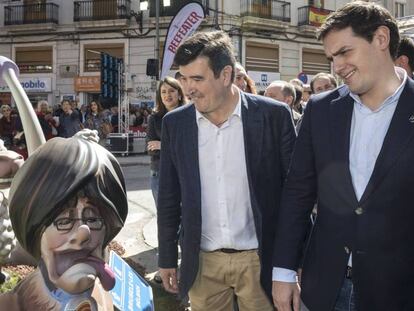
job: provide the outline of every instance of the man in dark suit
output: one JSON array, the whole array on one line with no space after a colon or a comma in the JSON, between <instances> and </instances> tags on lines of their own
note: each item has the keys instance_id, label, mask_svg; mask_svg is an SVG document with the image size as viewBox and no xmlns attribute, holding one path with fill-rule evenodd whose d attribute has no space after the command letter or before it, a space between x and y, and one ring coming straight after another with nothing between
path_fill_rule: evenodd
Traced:
<instances>
[{"instance_id":1,"label":"man in dark suit","mask_svg":"<svg viewBox=\"0 0 414 311\"><path fill-rule=\"evenodd\" d=\"M271 277L275 224L282 186L286 176L295 138L293 123L287 106L273 100L241 92L233 83L235 59L230 38L224 32L196 33L178 48L175 61L179 69L184 90L193 103L168 114L163 119L158 208L159 264L164 287L170 292L179 292L181 297L189 296L192 310L233 310L233 296L237 296L239 310L273 310L271 299ZM178 241L180 241L182 259L179 281L177 275Z\"/></svg>"},{"instance_id":2,"label":"man in dark suit","mask_svg":"<svg viewBox=\"0 0 414 311\"><path fill-rule=\"evenodd\" d=\"M273 297L278 310L291 310L293 299L294 310L299 310L299 291L304 304L310 311L353 310L414 310L414 268L414 210L412 200L414 180L414 83L401 68L395 67L393 61L398 50L399 35L396 21L385 8L370 2L351 2L331 15L320 29L318 34L323 43L326 55L332 61L334 71L346 84L338 89L311 97L307 106L292 158L292 162L282 197L275 244ZM309 216L317 198L318 214L303 257L302 252ZM300 285L294 281L295 271L303 266Z\"/></svg>"}]
</instances>

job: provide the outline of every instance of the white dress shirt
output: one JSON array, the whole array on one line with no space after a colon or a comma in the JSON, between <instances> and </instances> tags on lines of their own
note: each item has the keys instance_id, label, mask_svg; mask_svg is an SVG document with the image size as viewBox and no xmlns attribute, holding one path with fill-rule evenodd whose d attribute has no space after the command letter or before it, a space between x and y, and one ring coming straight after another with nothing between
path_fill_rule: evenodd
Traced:
<instances>
[{"instance_id":1,"label":"white dress shirt","mask_svg":"<svg viewBox=\"0 0 414 311\"><path fill-rule=\"evenodd\" d=\"M228 119L219 127L213 124L196 109L196 118L198 129L198 142L201 191L201 214L202 218L201 245L202 251L212 251L222 248L229 248L241 250L254 249L258 247L258 243L251 205L247 174L243 128L241 113L241 101L239 92L239 99L235 109Z\"/></svg>"},{"instance_id":2,"label":"white dress shirt","mask_svg":"<svg viewBox=\"0 0 414 311\"><path fill-rule=\"evenodd\" d=\"M373 111L363 104L357 94L349 93L354 100L354 104L350 135L349 168L351 175L353 187L358 201L360 200L363 194L371 176L378 156L381 149L399 99L405 85L407 78L407 72L399 67L395 67L396 73L400 79L401 83L392 95L385 99L378 109ZM275 267L273 270L273 281L296 282L296 272L292 270ZM345 88L341 88L341 96L349 91ZM352 253L348 261L348 265L352 267Z\"/></svg>"}]
</instances>

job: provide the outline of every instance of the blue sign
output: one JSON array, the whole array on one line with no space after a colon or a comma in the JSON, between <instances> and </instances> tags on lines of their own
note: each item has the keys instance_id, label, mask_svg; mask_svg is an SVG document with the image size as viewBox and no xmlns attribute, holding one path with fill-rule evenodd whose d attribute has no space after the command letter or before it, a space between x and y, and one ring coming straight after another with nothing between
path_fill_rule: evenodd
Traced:
<instances>
[{"instance_id":1,"label":"blue sign","mask_svg":"<svg viewBox=\"0 0 414 311\"><path fill-rule=\"evenodd\" d=\"M267 74L261 74L261 81L263 82L267 82L267 77L268 79Z\"/></svg>"},{"instance_id":2,"label":"blue sign","mask_svg":"<svg viewBox=\"0 0 414 311\"><path fill-rule=\"evenodd\" d=\"M154 311L153 296L151 288L145 280L139 275L119 256L111 250L109 263L110 267L115 274L116 280L115 287L110 291L113 299L113 304L121 311Z\"/></svg>"},{"instance_id":3,"label":"blue sign","mask_svg":"<svg viewBox=\"0 0 414 311\"><path fill-rule=\"evenodd\" d=\"M298 79L301 80L305 85L308 81L307 73L306 75L304 72L303 72L302 72L298 74Z\"/></svg>"}]
</instances>

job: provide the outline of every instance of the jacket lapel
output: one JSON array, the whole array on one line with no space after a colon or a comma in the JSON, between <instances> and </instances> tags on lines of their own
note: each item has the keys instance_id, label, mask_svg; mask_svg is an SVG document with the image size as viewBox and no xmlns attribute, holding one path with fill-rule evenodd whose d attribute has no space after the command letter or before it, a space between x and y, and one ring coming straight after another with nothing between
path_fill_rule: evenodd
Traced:
<instances>
[{"instance_id":1,"label":"jacket lapel","mask_svg":"<svg viewBox=\"0 0 414 311\"><path fill-rule=\"evenodd\" d=\"M353 187L352 180L349 168L350 133L353 110L354 104L353 106L354 101L348 92L344 97L340 97L332 101L330 107L330 117L331 143L334 162L341 164L338 169L342 170L338 176L342 176L343 180L339 184L343 187L345 192L344 198L346 198L352 206L355 206L358 201Z\"/></svg>"},{"instance_id":2,"label":"jacket lapel","mask_svg":"<svg viewBox=\"0 0 414 311\"><path fill-rule=\"evenodd\" d=\"M263 116L259 109L258 105L254 102L246 97L244 93L240 92L241 98L241 104L244 140L247 172L249 180L252 182L253 173L258 171L258 166L260 162L262 152L263 130Z\"/></svg>"},{"instance_id":3,"label":"jacket lapel","mask_svg":"<svg viewBox=\"0 0 414 311\"><path fill-rule=\"evenodd\" d=\"M393 165L409 142L413 138L414 130L414 107L413 103L414 93L414 83L408 80L399 100L381 149L376 161L372 175L366 188L360 200L361 204L369 197Z\"/></svg>"}]
</instances>

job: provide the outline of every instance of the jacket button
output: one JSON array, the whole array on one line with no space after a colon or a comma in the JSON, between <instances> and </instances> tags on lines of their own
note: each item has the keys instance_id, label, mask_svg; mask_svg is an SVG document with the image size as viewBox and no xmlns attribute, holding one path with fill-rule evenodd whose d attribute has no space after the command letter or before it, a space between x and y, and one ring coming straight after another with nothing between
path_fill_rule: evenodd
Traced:
<instances>
[{"instance_id":1,"label":"jacket button","mask_svg":"<svg viewBox=\"0 0 414 311\"><path fill-rule=\"evenodd\" d=\"M364 214L362 213L364 212L363 209L361 207L359 207L355 209L355 213L358 215Z\"/></svg>"},{"instance_id":2,"label":"jacket button","mask_svg":"<svg viewBox=\"0 0 414 311\"><path fill-rule=\"evenodd\" d=\"M350 252L349 248L346 246L345 245L344 249L347 254L351 253Z\"/></svg>"}]
</instances>

